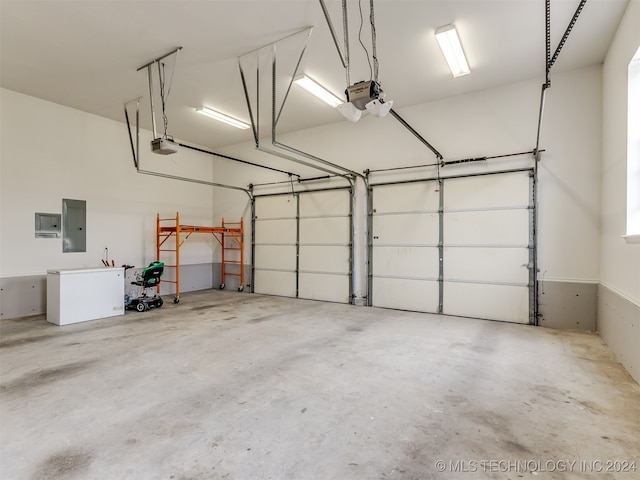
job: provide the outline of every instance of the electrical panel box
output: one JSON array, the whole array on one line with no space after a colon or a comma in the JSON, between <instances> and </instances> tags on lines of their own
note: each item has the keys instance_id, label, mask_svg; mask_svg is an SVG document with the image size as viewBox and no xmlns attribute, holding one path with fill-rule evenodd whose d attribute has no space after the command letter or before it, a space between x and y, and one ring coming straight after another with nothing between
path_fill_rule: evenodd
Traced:
<instances>
[{"instance_id":1,"label":"electrical panel box","mask_svg":"<svg viewBox=\"0 0 640 480\"><path fill-rule=\"evenodd\" d=\"M35 238L60 238L61 234L61 214L45 213L35 213Z\"/></svg>"},{"instance_id":2,"label":"electrical panel box","mask_svg":"<svg viewBox=\"0 0 640 480\"><path fill-rule=\"evenodd\" d=\"M86 201L78 200L63 199L63 252L86 252Z\"/></svg>"}]
</instances>

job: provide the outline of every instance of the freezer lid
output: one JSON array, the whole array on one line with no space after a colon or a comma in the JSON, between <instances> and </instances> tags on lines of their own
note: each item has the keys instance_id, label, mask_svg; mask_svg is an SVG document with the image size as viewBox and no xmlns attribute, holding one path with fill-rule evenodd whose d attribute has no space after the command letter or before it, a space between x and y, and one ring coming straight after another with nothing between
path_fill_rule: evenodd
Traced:
<instances>
[{"instance_id":1,"label":"freezer lid","mask_svg":"<svg viewBox=\"0 0 640 480\"><path fill-rule=\"evenodd\" d=\"M83 268L61 269L55 269L47 270L47 274L65 275L74 274L94 273L101 272L113 272L124 273L124 267L103 267L101 268Z\"/></svg>"}]
</instances>

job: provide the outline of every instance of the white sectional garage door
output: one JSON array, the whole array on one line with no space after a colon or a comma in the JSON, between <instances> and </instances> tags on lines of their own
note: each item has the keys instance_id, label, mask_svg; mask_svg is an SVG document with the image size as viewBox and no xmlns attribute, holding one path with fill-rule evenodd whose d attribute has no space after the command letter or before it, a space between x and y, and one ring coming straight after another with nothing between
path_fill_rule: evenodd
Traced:
<instances>
[{"instance_id":1,"label":"white sectional garage door","mask_svg":"<svg viewBox=\"0 0 640 480\"><path fill-rule=\"evenodd\" d=\"M295 195L257 196L255 206L256 215L255 227L254 292L259 293L345 303L349 303L351 294L351 195L349 189L338 189L310 192L301 192Z\"/></svg>"},{"instance_id":2,"label":"white sectional garage door","mask_svg":"<svg viewBox=\"0 0 640 480\"><path fill-rule=\"evenodd\" d=\"M533 285L530 279L532 215L530 170L512 172L443 179L440 189L436 181L374 186L373 190L372 233L372 304L376 306L531 324L533 317L531 302Z\"/></svg>"}]
</instances>

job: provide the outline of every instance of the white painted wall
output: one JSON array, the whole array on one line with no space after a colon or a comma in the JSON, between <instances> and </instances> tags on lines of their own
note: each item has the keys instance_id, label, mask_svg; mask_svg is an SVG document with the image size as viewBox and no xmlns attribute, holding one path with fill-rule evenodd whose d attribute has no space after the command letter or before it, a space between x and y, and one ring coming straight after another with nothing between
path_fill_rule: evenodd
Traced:
<instances>
[{"instance_id":1,"label":"white painted wall","mask_svg":"<svg viewBox=\"0 0 640 480\"><path fill-rule=\"evenodd\" d=\"M597 66L568 73L551 75L551 86L546 99L541 147L547 150L541 159L539 174L539 255L540 279L597 283L599 278L600 222L600 200L601 196L600 177L601 137L602 122L601 118L601 68Z\"/></svg>"},{"instance_id":2,"label":"white painted wall","mask_svg":"<svg viewBox=\"0 0 640 480\"><path fill-rule=\"evenodd\" d=\"M640 1L632 0L629 5L605 60L603 71L603 129L602 194L602 231L601 280L604 285L633 302L636 306L640 306L640 245L628 245L622 237L626 231L627 139L627 67L640 44ZM635 187L640 189L640 184Z\"/></svg>"},{"instance_id":3,"label":"white painted wall","mask_svg":"<svg viewBox=\"0 0 640 480\"><path fill-rule=\"evenodd\" d=\"M188 222L207 225L218 224L218 209L214 207L212 187L138 174L135 170L125 125L56 104L2 89L1 93L0 246L0 277L45 274L48 269L91 267L101 266L105 247L109 248L109 256L119 265L126 263L142 267L155 259L155 213L172 217L179 210ZM87 200L87 253L62 253L62 239L34 238L34 212L61 213L63 198ZM212 181L212 163L208 157L197 152L183 151L170 157L151 154L149 147L150 136L143 132L141 150L143 168ZM183 252L183 264L213 262L211 238L194 238Z\"/></svg>"},{"instance_id":4,"label":"white painted wall","mask_svg":"<svg viewBox=\"0 0 640 480\"><path fill-rule=\"evenodd\" d=\"M606 57L603 69L603 125L602 176L602 197L601 212L602 218L601 255L601 284L613 293L605 292L598 306L598 330L605 341L636 380L640 382L640 244L627 244L622 237L626 232L627 171L627 94L628 64L640 45L640 0L631 0Z\"/></svg>"}]
</instances>

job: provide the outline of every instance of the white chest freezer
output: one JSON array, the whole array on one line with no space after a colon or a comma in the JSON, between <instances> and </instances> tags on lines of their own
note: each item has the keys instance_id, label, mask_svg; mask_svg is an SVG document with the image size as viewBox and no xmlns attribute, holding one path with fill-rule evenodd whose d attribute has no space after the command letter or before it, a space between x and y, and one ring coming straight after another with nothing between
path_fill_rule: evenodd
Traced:
<instances>
[{"instance_id":1,"label":"white chest freezer","mask_svg":"<svg viewBox=\"0 0 640 480\"><path fill-rule=\"evenodd\" d=\"M112 268L103 268L48 270L47 275L47 321L59 325L64 325L97 319L116 316L124 314L124 268L114 267Z\"/></svg>"}]
</instances>

